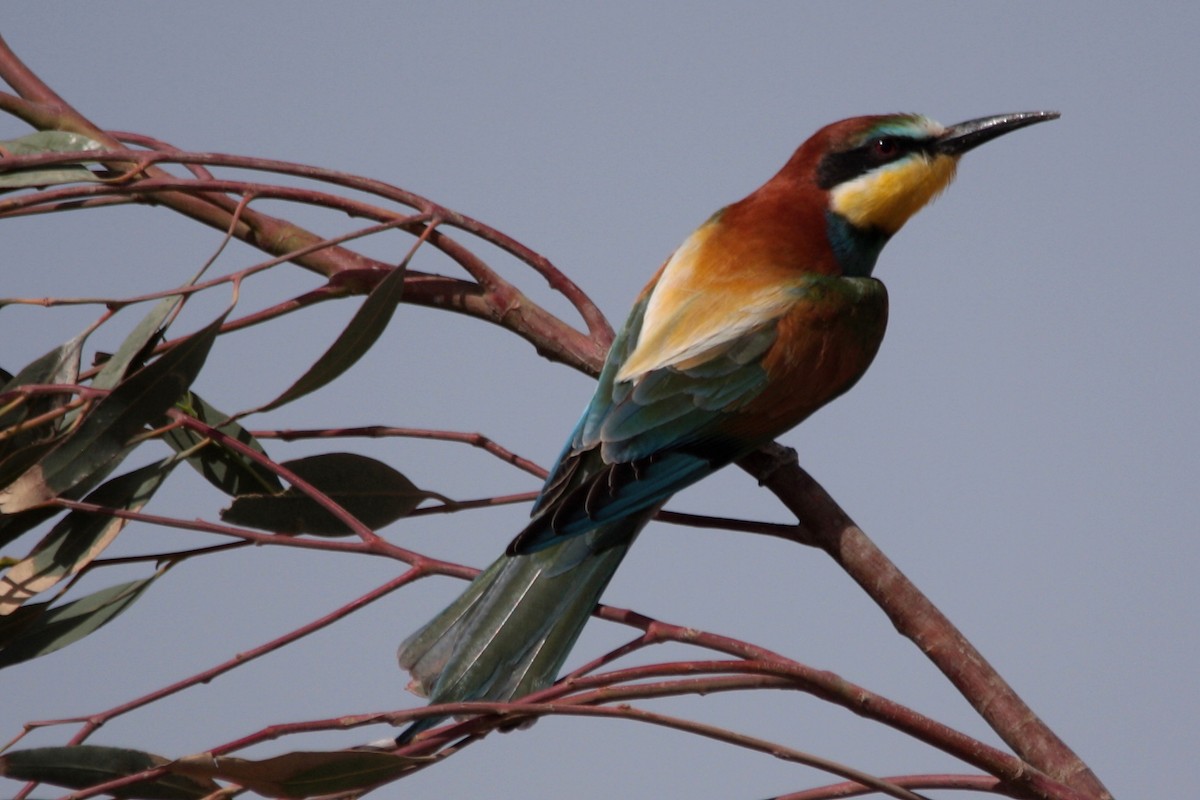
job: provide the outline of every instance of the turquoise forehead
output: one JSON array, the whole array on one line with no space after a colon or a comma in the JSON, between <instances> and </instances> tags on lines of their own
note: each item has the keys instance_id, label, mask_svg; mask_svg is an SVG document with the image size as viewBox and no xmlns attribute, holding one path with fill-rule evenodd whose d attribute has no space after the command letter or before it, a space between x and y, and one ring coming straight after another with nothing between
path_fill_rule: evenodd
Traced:
<instances>
[{"instance_id":1,"label":"turquoise forehead","mask_svg":"<svg viewBox=\"0 0 1200 800\"><path fill-rule=\"evenodd\" d=\"M944 127L935 121L925 116L912 114L914 115L898 115L884 118L871 126L862 134L862 142L880 136L900 136L916 138L929 138L940 136L944 131Z\"/></svg>"}]
</instances>

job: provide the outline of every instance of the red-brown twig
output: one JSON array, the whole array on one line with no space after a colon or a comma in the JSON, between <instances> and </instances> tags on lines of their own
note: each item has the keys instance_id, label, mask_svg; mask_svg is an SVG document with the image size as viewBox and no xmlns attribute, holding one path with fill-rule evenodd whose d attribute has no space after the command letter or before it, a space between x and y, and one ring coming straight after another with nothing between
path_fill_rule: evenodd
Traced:
<instances>
[{"instance_id":1,"label":"red-brown twig","mask_svg":"<svg viewBox=\"0 0 1200 800\"><path fill-rule=\"evenodd\" d=\"M152 168L152 163L169 161L238 167L305 177L378 195L391 201L414 205L420 212L479 237L523 260L575 305L591 334L584 336L529 301L474 254L447 235L435 234L429 240L476 279L447 295L446 288L414 282L413 291L406 293L406 302L421 303L482 317L513 330L539 347L539 352L580 368L595 370L613 333L600 312L575 285L544 258L477 221L384 183L339 172L262 159L212 154L115 150L87 152L86 159L111 164L136 163L149 177L138 177L131 171L124 182L62 187L0 201L0 215L22 213L40 206L81 202L114 193L135 196L171 206L177 196L231 199L222 230L231 230L239 239L337 280L342 289L367 292L388 266L326 242L321 238L259 212L241 211L245 225L230 225L237 206L231 198L245 195L317 205L376 220L395 220L397 213L348 198L311 189L271 185L258 182L178 177ZM78 161L80 154L45 154L0 160L0 171ZM211 207L205 207L202 222L216 226ZM400 226L415 232L414 224ZM331 253L333 264L322 258ZM349 263L343 253L354 256ZM583 362L577 353L587 354Z\"/></svg>"},{"instance_id":2,"label":"red-brown twig","mask_svg":"<svg viewBox=\"0 0 1200 800\"><path fill-rule=\"evenodd\" d=\"M83 723L82 727L70 741L72 745L81 744L98 728L110 720L185 689L207 682L246 663L270 653L333 623L423 576L426 570L413 568L345 605L281 636L238 654L214 666L181 680L104 711L88 715L53 720L31 721L25 725L25 730L55 725Z\"/></svg>"}]
</instances>

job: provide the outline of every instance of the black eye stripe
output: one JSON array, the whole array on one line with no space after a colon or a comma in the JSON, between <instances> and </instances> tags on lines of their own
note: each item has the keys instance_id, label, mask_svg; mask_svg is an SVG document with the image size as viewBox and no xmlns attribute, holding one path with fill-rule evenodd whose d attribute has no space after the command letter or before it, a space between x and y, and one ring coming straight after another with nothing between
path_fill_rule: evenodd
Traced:
<instances>
[{"instance_id":1,"label":"black eye stripe","mask_svg":"<svg viewBox=\"0 0 1200 800\"><path fill-rule=\"evenodd\" d=\"M882 165L896 161L914 152L931 150L933 140L919 140L902 136L879 135L871 138L864 144L852 149L825 155L819 164L816 173L817 186L826 191L840 184L860 176Z\"/></svg>"}]
</instances>

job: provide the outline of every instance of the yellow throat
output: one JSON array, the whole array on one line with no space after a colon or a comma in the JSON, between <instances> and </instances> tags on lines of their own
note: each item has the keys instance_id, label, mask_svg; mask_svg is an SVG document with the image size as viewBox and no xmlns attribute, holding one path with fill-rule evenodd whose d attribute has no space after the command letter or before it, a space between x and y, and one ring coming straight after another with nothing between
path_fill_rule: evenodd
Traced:
<instances>
[{"instance_id":1,"label":"yellow throat","mask_svg":"<svg viewBox=\"0 0 1200 800\"><path fill-rule=\"evenodd\" d=\"M950 155L918 153L839 185L831 191L831 210L842 216L855 226L863 229L876 228L890 235L896 233L909 218L943 191L954 178L958 159Z\"/></svg>"}]
</instances>

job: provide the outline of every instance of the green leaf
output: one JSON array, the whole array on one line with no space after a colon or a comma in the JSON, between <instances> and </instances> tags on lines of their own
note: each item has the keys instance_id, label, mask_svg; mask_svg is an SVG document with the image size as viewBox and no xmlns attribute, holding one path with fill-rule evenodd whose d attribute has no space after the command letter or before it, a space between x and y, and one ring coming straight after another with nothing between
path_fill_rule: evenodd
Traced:
<instances>
[{"instance_id":1,"label":"green leaf","mask_svg":"<svg viewBox=\"0 0 1200 800\"><path fill-rule=\"evenodd\" d=\"M40 384L67 385L76 383L78 378L82 347L87 334L80 334L32 362L0 387L0 394L16 390L23 386ZM66 394L53 396L31 397L21 404L0 415L0 430L18 425L25 420L47 412L68 403L70 396ZM0 441L0 462L32 442L46 441L54 437L57 426L53 423L47 423ZM8 484L16 475L4 478L6 471L0 467L0 486Z\"/></svg>"},{"instance_id":2,"label":"green leaf","mask_svg":"<svg viewBox=\"0 0 1200 800\"><path fill-rule=\"evenodd\" d=\"M80 334L65 343L43 355L27 365L0 387L0 393L11 391L23 385L38 384L66 384L75 383L78 375L82 344L87 334ZM4 417L0 417L0 423L7 424Z\"/></svg>"},{"instance_id":3,"label":"green leaf","mask_svg":"<svg viewBox=\"0 0 1200 800\"><path fill-rule=\"evenodd\" d=\"M0 141L0 145L14 156L54 152L83 152L105 149L101 144L81 134L62 131L40 131L12 140Z\"/></svg>"},{"instance_id":4,"label":"green leaf","mask_svg":"<svg viewBox=\"0 0 1200 800\"><path fill-rule=\"evenodd\" d=\"M99 150L105 149L101 144L80 134L57 131L41 131L14 140L0 141L0 146L12 156L31 155L55 152L73 152ZM61 164L57 165L14 170L0 173L0 190L14 189L34 186L39 187L66 183L96 181L101 179L83 165ZM1 166L5 158L0 158Z\"/></svg>"},{"instance_id":5,"label":"green leaf","mask_svg":"<svg viewBox=\"0 0 1200 800\"><path fill-rule=\"evenodd\" d=\"M61 439L49 438L44 440L30 443L19 449L7 453L0 461L0 486L9 486L35 466L48 453L58 445ZM16 511L0 513L0 526ZM0 491L2 497L4 491Z\"/></svg>"},{"instance_id":6,"label":"green leaf","mask_svg":"<svg viewBox=\"0 0 1200 800\"><path fill-rule=\"evenodd\" d=\"M0 386L0 393L12 391L26 385L41 384L72 384L77 383L83 343L87 334L81 334L30 363ZM35 464L56 445L61 427L54 422L48 422L0 440L0 487L7 486ZM57 513L56 509L37 509L13 514L0 514L0 546L4 546ZM25 420L47 412L68 402L69 395L32 397L0 416L0 430L18 425Z\"/></svg>"},{"instance_id":7,"label":"green leaf","mask_svg":"<svg viewBox=\"0 0 1200 800\"><path fill-rule=\"evenodd\" d=\"M129 582L110 587L57 607L50 608L44 603L25 605L5 619L4 630L10 634L10 638L0 639L0 668L9 666L54 652L92 633L113 619L133 604L156 578L157 574L148 578Z\"/></svg>"},{"instance_id":8,"label":"green leaf","mask_svg":"<svg viewBox=\"0 0 1200 800\"><path fill-rule=\"evenodd\" d=\"M57 508L48 506L20 512L15 514L0 514L0 547L5 546L62 511Z\"/></svg>"},{"instance_id":9,"label":"green leaf","mask_svg":"<svg viewBox=\"0 0 1200 800\"><path fill-rule=\"evenodd\" d=\"M126 454L132 438L143 430L146 424L159 420L184 394L201 369L228 311L211 323L124 380L106 397L99 402L74 433L0 493L0 512L13 513L38 506L88 480L94 481L111 471Z\"/></svg>"},{"instance_id":10,"label":"green leaf","mask_svg":"<svg viewBox=\"0 0 1200 800\"><path fill-rule=\"evenodd\" d=\"M258 410L265 411L275 408L325 386L352 366L378 339L385 329L402 297L406 270L402 268L395 268L373 289L347 326L329 348L306 373L278 397Z\"/></svg>"},{"instance_id":11,"label":"green leaf","mask_svg":"<svg viewBox=\"0 0 1200 800\"><path fill-rule=\"evenodd\" d=\"M126 524L126 519L80 511L72 511L59 521L26 558L11 566L0 579L0 615L10 614L30 598L52 587L65 578L75 574L99 555L116 537ZM170 473L177 462L169 459L146 466L110 480L89 495L85 501L96 505L137 511L144 506Z\"/></svg>"},{"instance_id":12,"label":"green leaf","mask_svg":"<svg viewBox=\"0 0 1200 800\"><path fill-rule=\"evenodd\" d=\"M109 389L117 385L124 376L131 363L140 363L162 330L163 322L182 301L182 295L171 295L159 301L126 338L115 353L107 360L92 382L93 387L101 389Z\"/></svg>"},{"instance_id":13,"label":"green leaf","mask_svg":"<svg viewBox=\"0 0 1200 800\"><path fill-rule=\"evenodd\" d=\"M47 747L14 751L0 756L0 775L17 780L41 782L77 789L84 789L171 763L168 759L148 752L121 748L90 745ZM124 798L144 798L148 800L196 800L221 789L213 780L169 773L162 776L114 790L111 794Z\"/></svg>"},{"instance_id":14,"label":"green leaf","mask_svg":"<svg viewBox=\"0 0 1200 800\"><path fill-rule=\"evenodd\" d=\"M165 321L185 300L185 295L181 293L164 297L148 312L104 365L91 384L96 388L110 388L116 385L126 373L131 365L140 366L149 356L156 341L165 330ZM192 277L186 282L185 286L193 286L203 275L214 261L210 260L204 263Z\"/></svg>"},{"instance_id":15,"label":"green leaf","mask_svg":"<svg viewBox=\"0 0 1200 800\"><path fill-rule=\"evenodd\" d=\"M219 778L231 781L252 791L269 797L300 798L337 794L368 788L397 778L431 761L431 757L405 757L379 751L363 750L300 751L258 761L207 754L201 754L174 762L167 767L173 772L200 778Z\"/></svg>"},{"instance_id":16,"label":"green leaf","mask_svg":"<svg viewBox=\"0 0 1200 800\"><path fill-rule=\"evenodd\" d=\"M382 462L353 453L330 453L284 462L284 466L328 496L374 531L410 513L424 500L436 495L418 488L402 474ZM239 496L221 516L226 521L281 533L338 536L350 535L352 531L323 507L293 486L284 492L271 495L264 494Z\"/></svg>"},{"instance_id":17,"label":"green leaf","mask_svg":"<svg viewBox=\"0 0 1200 800\"><path fill-rule=\"evenodd\" d=\"M281 493L284 487L276 475L240 453L229 450L210 440L206 440L201 433L180 426L163 435L164 441L178 452L188 451L204 442L208 442L188 458L188 463L198 471L213 485L230 496L254 493ZM262 454L266 454L260 443L245 429L235 422L227 422L228 416L209 404L194 392L190 392L184 402L179 403L181 410Z\"/></svg>"}]
</instances>

